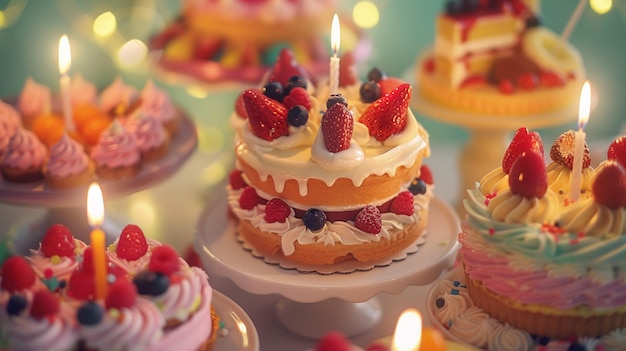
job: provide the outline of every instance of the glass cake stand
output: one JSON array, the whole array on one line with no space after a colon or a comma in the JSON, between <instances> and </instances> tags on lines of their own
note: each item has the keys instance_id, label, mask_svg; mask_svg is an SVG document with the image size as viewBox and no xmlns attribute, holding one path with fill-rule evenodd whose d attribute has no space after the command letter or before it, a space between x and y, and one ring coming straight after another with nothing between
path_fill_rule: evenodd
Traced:
<instances>
[{"instance_id":1,"label":"glass cake stand","mask_svg":"<svg viewBox=\"0 0 626 351\"><path fill-rule=\"evenodd\" d=\"M87 218L87 186L68 189L55 189L46 184L44 180L36 182L24 183L8 182L0 177L0 202L10 204L44 208L44 212L32 219L21 220L13 235L14 249L18 252L24 252L39 243L48 227L53 224L60 223L68 227L75 237L85 241L90 231ZM194 123L187 114L179 110L181 118L179 129L170 142L170 148L167 154L159 160L144 163L139 173L131 178L114 181L95 179L101 187L105 200L119 198L151 187L165 180L176 172L191 155L198 145L198 137ZM107 215L102 229L108 234L119 233L122 229Z\"/></svg>"},{"instance_id":2,"label":"glass cake stand","mask_svg":"<svg viewBox=\"0 0 626 351\"><path fill-rule=\"evenodd\" d=\"M386 262L380 265L365 264L359 267L341 268L336 273L328 273L322 266L317 272L309 267L290 266L254 255L243 247L236 234L236 223L227 213L227 204L225 195L204 209L198 222L195 240L196 248L210 276L227 277L245 291L258 295L277 294L281 296L273 308L277 318L288 330L305 337L320 338L327 330L338 330L349 336L360 334L372 327L378 322L382 314L381 304L376 296L381 293L399 294L409 285L427 285L437 279L443 272L454 264L458 247L457 237L460 227L458 216L446 203L434 197L431 202L425 241L417 247L417 252L410 253L398 261Z\"/></svg>"}]
</instances>

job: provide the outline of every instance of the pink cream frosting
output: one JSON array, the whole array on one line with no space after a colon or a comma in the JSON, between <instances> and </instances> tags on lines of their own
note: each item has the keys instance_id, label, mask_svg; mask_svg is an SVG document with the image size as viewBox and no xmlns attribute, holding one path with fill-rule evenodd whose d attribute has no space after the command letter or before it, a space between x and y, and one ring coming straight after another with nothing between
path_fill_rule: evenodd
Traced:
<instances>
[{"instance_id":1,"label":"pink cream frosting","mask_svg":"<svg viewBox=\"0 0 626 351\"><path fill-rule=\"evenodd\" d=\"M137 92L135 88L125 84L121 78L117 77L110 85L103 90L99 97L100 103L100 107L105 111L110 111L120 105L128 106L133 99L134 99Z\"/></svg>"},{"instance_id":2,"label":"pink cream frosting","mask_svg":"<svg viewBox=\"0 0 626 351\"><path fill-rule=\"evenodd\" d=\"M22 115L33 116L49 112L51 107L51 92L49 88L43 85L38 83L32 78L28 78L26 81L17 103L18 108Z\"/></svg>"},{"instance_id":3,"label":"pink cream frosting","mask_svg":"<svg viewBox=\"0 0 626 351\"><path fill-rule=\"evenodd\" d=\"M66 177L74 175L84 171L89 165L89 158L80 144L65 133L60 140L51 146L46 164L47 172L52 175L58 177Z\"/></svg>"},{"instance_id":4,"label":"pink cream frosting","mask_svg":"<svg viewBox=\"0 0 626 351\"><path fill-rule=\"evenodd\" d=\"M9 140L17 131L21 126L21 120L17 110L10 105L0 100L0 159L8 146Z\"/></svg>"},{"instance_id":5,"label":"pink cream frosting","mask_svg":"<svg viewBox=\"0 0 626 351\"><path fill-rule=\"evenodd\" d=\"M152 81L148 81L145 85L141 92L142 103L140 108L143 113L153 118L162 123L170 121L174 119L176 115L176 111L168 94L164 91L158 88Z\"/></svg>"},{"instance_id":6,"label":"pink cream frosting","mask_svg":"<svg viewBox=\"0 0 626 351\"><path fill-rule=\"evenodd\" d=\"M158 148L166 142L167 133L162 123L140 112L139 114L131 118L127 126L130 132L134 134L136 138L138 147L140 151L144 152Z\"/></svg>"},{"instance_id":7,"label":"pink cream frosting","mask_svg":"<svg viewBox=\"0 0 626 351\"><path fill-rule=\"evenodd\" d=\"M27 259L36 273L40 278L44 278L49 269L53 276L59 279L69 279L74 270L78 267L79 263L76 259L76 256L82 255L87 245L86 243L78 239L74 239L75 246L74 257L60 257L58 256L46 257L41 250L41 244L38 250L30 249L30 256L26 256Z\"/></svg>"},{"instance_id":8,"label":"pink cream frosting","mask_svg":"<svg viewBox=\"0 0 626 351\"><path fill-rule=\"evenodd\" d=\"M97 89L95 85L84 79L81 74L77 74L72 78L71 85L71 90L72 104L75 106L95 103L97 98Z\"/></svg>"},{"instance_id":9,"label":"pink cream frosting","mask_svg":"<svg viewBox=\"0 0 626 351\"><path fill-rule=\"evenodd\" d=\"M44 145L35 135L35 134L26 129L20 128L10 140L4 156L2 160L2 165L17 169L27 169L31 167L41 167L47 155L47 151Z\"/></svg>"},{"instance_id":10,"label":"pink cream frosting","mask_svg":"<svg viewBox=\"0 0 626 351\"><path fill-rule=\"evenodd\" d=\"M99 142L92 150L91 157L97 165L112 168L130 166L140 162L140 152L137 145L135 136L127 130L126 131L116 119L107 131L101 135Z\"/></svg>"}]
</instances>

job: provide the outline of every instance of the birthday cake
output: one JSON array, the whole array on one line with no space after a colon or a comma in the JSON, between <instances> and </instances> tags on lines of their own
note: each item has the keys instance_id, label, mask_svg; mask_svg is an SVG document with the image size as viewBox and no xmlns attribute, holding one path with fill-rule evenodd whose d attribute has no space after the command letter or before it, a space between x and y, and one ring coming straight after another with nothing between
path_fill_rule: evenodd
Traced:
<instances>
[{"instance_id":1,"label":"birthday cake","mask_svg":"<svg viewBox=\"0 0 626 351\"><path fill-rule=\"evenodd\" d=\"M589 151L586 144L582 155L583 167L579 183L571 181L575 137L572 131L564 133L555 141L550 150L551 162L546 166L543 156L543 144L538 133L519 128L504 156L501 167L485 175L468 194L464 202L467 215L460 234L460 263L454 277L437 283L429 306L439 324L457 338L480 348L515 350L544 349L572 349L603 350L623 350L626 343L626 300L623 271L626 266L625 234L626 188L626 137L617 138L608 149L607 158L594 169L590 164Z\"/></svg>"},{"instance_id":2,"label":"birthday cake","mask_svg":"<svg viewBox=\"0 0 626 351\"><path fill-rule=\"evenodd\" d=\"M167 350L177 349L210 351L218 334L219 318L212 307L213 290L203 269L188 265L172 247L146 238L140 228L129 224L104 254L106 261L106 294L102 297L98 296L94 273L96 262L92 247L77 239L62 225L53 225L47 231L38 249L32 249L28 256L12 256L3 263L0 273L0 345L11 350Z\"/></svg>"},{"instance_id":3,"label":"birthday cake","mask_svg":"<svg viewBox=\"0 0 626 351\"><path fill-rule=\"evenodd\" d=\"M436 18L434 48L419 58L416 67L416 73L420 96L428 102L450 109L477 114L513 116L547 113L566 108L578 101L580 90L585 78L585 71L582 59L577 49L542 24L539 18L539 2L535 0L499 0L479 1L451 0L446 2L445 11Z\"/></svg>"},{"instance_id":4,"label":"birthday cake","mask_svg":"<svg viewBox=\"0 0 626 351\"><path fill-rule=\"evenodd\" d=\"M421 161L430 154L428 134L415 118L408 106L412 91L410 85L396 78L389 78L379 69L372 70L366 82L357 81L350 70L345 67L339 77L339 94L330 94L324 85L317 87L296 73L300 67L290 59L277 62L263 90L245 90L237 100L232 120L236 130L236 166L230 175L228 188L228 203L237 222L239 235L258 252L264 255L279 255L292 262L316 265L329 265L349 260L369 262L388 258L414 244L424 231L433 184L431 172ZM290 57L285 51L280 57Z\"/></svg>"}]
</instances>

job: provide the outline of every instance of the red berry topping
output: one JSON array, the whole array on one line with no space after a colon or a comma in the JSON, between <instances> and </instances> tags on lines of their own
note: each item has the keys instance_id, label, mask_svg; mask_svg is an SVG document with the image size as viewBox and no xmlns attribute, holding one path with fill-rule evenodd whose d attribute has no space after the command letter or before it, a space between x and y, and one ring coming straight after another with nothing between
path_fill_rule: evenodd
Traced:
<instances>
[{"instance_id":1,"label":"red berry topping","mask_svg":"<svg viewBox=\"0 0 626 351\"><path fill-rule=\"evenodd\" d=\"M380 86L381 90L381 95L385 95L391 92L397 88L402 85L407 84L407 82L399 78L391 77L385 77L378 82Z\"/></svg>"},{"instance_id":2,"label":"red berry topping","mask_svg":"<svg viewBox=\"0 0 626 351\"><path fill-rule=\"evenodd\" d=\"M107 309L116 308L114 309L128 308L132 307L135 303L137 296L137 289L135 285L130 280L122 278L123 279L118 279L112 284L108 287L108 291L105 300L105 305Z\"/></svg>"},{"instance_id":3,"label":"red berry topping","mask_svg":"<svg viewBox=\"0 0 626 351\"><path fill-rule=\"evenodd\" d=\"M291 211L290 207L282 200L278 198L274 198L267 202L265 209L265 221L269 223L279 222L284 223L287 217L290 215Z\"/></svg>"},{"instance_id":4,"label":"red berry topping","mask_svg":"<svg viewBox=\"0 0 626 351\"><path fill-rule=\"evenodd\" d=\"M539 73L539 81L542 86L547 87L560 87L566 84L564 78L557 73L552 71L544 71Z\"/></svg>"},{"instance_id":5,"label":"red berry topping","mask_svg":"<svg viewBox=\"0 0 626 351\"><path fill-rule=\"evenodd\" d=\"M331 106L324 114L321 121L321 128L324 134L324 140L326 148L329 151L335 153L349 148L354 126L354 121L351 113L345 105L337 103Z\"/></svg>"},{"instance_id":6,"label":"red berry topping","mask_svg":"<svg viewBox=\"0 0 626 351\"><path fill-rule=\"evenodd\" d=\"M573 168L573 164L575 144L575 135L574 131L570 130L559 136L552 146L550 152L550 158L555 162L571 169ZM583 169L589 167L591 163L591 157L589 149L585 142L583 157Z\"/></svg>"},{"instance_id":7,"label":"red berry topping","mask_svg":"<svg viewBox=\"0 0 626 351\"><path fill-rule=\"evenodd\" d=\"M366 205L357 215L355 221L355 226L359 229L363 231L368 233L375 234L379 233L382 227L381 216L380 210L376 206L370 205Z\"/></svg>"},{"instance_id":8,"label":"red berry topping","mask_svg":"<svg viewBox=\"0 0 626 351\"><path fill-rule=\"evenodd\" d=\"M88 246L84 251L83 253L82 268L83 269L89 272L93 272L93 251L91 246Z\"/></svg>"},{"instance_id":9,"label":"red berry topping","mask_svg":"<svg viewBox=\"0 0 626 351\"><path fill-rule=\"evenodd\" d=\"M435 72L436 66L434 58L430 58L426 60L425 60L423 64L423 68L427 73L431 74Z\"/></svg>"},{"instance_id":10,"label":"red berry topping","mask_svg":"<svg viewBox=\"0 0 626 351\"><path fill-rule=\"evenodd\" d=\"M13 256L6 259L2 266L0 279L0 287L5 291L11 293L31 288L35 283L37 278L34 271L24 257L20 256Z\"/></svg>"},{"instance_id":11,"label":"red berry topping","mask_svg":"<svg viewBox=\"0 0 626 351\"><path fill-rule=\"evenodd\" d=\"M513 83L508 79L504 79L499 82L498 86L499 90L502 94L509 95L514 93L515 91L515 87Z\"/></svg>"},{"instance_id":12,"label":"red berry topping","mask_svg":"<svg viewBox=\"0 0 626 351\"><path fill-rule=\"evenodd\" d=\"M322 336L316 346L315 351L350 351L352 347L348 339L340 332L335 331L331 331Z\"/></svg>"},{"instance_id":13,"label":"red berry topping","mask_svg":"<svg viewBox=\"0 0 626 351\"><path fill-rule=\"evenodd\" d=\"M474 75L469 77L464 80L463 81L460 86L461 89L469 87L482 86L484 86L488 84L487 80L484 76L480 75Z\"/></svg>"},{"instance_id":14,"label":"red berry topping","mask_svg":"<svg viewBox=\"0 0 626 351\"><path fill-rule=\"evenodd\" d=\"M241 93L237 98L235 102L235 112L237 116L242 118L243 119L247 119L247 113L245 107L245 105L243 99L243 93ZM258 94L263 94L259 90Z\"/></svg>"},{"instance_id":15,"label":"red berry topping","mask_svg":"<svg viewBox=\"0 0 626 351\"><path fill-rule=\"evenodd\" d=\"M521 89L526 90L528 91L533 90L538 86L539 80L536 74L532 73L525 73L521 75L520 75L517 80L517 84Z\"/></svg>"},{"instance_id":16,"label":"red berry topping","mask_svg":"<svg viewBox=\"0 0 626 351\"><path fill-rule=\"evenodd\" d=\"M285 48L280 51L278 58L273 68L268 81L274 82L278 82L282 84L282 86L286 86L292 76L300 76L310 80L310 78L308 74L296 61L291 50Z\"/></svg>"},{"instance_id":17,"label":"red berry topping","mask_svg":"<svg viewBox=\"0 0 626 351\"><path fill-rule=\"evenodd\" d=\"M413 194L409 191L404 191L399 193L396 198L392 201L390 209L394 213L398 214L411 216L414 212L414 199Z\"/></svg>"},{"instance_id":18,"label":"red berry topping","mask_svg":"<svg viewBox=\"0 0 626 351\"><path fill-rule=\"evenodd\" d=\"M94 276L92 271L88 271L84 269L79 269L73 272L68 282L68 288L67 292L68 296L78 300L84 300L93 299L95 295L95 283Z\"/></svg>"},{"instance_id":19,"label":"red berry topping","mask_svg":"<svg viewBox=\"0 0 626 351\"><path fill-rule=\"evenodd\" d=\"M130 261L134 261L145 255L148 249L148 245L144 233L137 225L129 224L122 231L119 238L116 250L118 256L123 259Z\"/></svg>"},{"instance_id":20,"label":"red berry topping","mask_svg":"<svg viewBox=\"0 0 626 351\"><path fill-rule=\"evenodd\" d=\"M178 271L180 266L179 256L174 248L166 244L153 249L148 268L150 271L163 274L164 275L169 275Z\"/></svg>"},{"instance_id":21,"label":"red berry topping","mask_svg":"<svg viewBox=\"0 0 626 351\"><path fill-rule=\"evenodd\" d=\"M54 224L48 228L41 243L41 252L47 257L57 256L62 257L73 257L74 255L75 245L74 238L67 227L61 224Z\"/></svg>"},{"instance_id":22,"label":"red berry topping","mask_svg":"<svg viewBox=\"0 0 626 351\"><path fill-rule=\"evenodd\" d=\"M229 175L229 184L233 190L236 190L244 188L247 185L242 176L243 172L242 171L237 169L233 169Z\"/></svg>"},{"instance_id":23,"label":"red berry topping","mask_svg":"<svg viewBox=\"0 0 626 351\"><path fill-rule=\"evenodd\" d=\"M530 132L527 128L521 127L516 132L504 155L502 162L502 166L504 173L508 174L513 163L521 154L530 150L535 151L542 155L544 152L543 143L540 136L537 132Z\"/></svg>"},{"instance_id":24,"label":"red berry topping","mask_svg":"<svg viewBox=\"0 0 626 351\"><path fill-rule=\"evenodd\" d=\"M342 55L340 62L339 73L339 86L342 87L350 86L355 84L359 81L355 65L355 59L351 50Z\"/></svg>"},{"instance_id":25,"label":"red berry topping","mask_svg":"<svg viewBox=\"0 0 626 351\"><path fill-rule=\"evenodd\" d=\"M311 102L309 96L305 88L300 87L296 87L291 89L289 95L284 98L283 103L289 110L292 106L300 105L304 106L307 110L311 110Z\"/></svg>"},{"instance_id":26,"label":"red berry topping","mask_svg":"<svg viewBox=\"0 0 626 351\"><path fill-rule=\"evenodd\" d=\"M597 203L613 209L617 209L626 207L626 170L621 164L613 160L608 160L603 166L599 168L598 172L595 177L592 186L592 191L594 198Z\"/></svg>"},{"instance_id":27,"label":"red berry topping","mask_svg":"<svg viewBox=\"0 0 626 351\"><path fill-rule=\"evenodd\" d=\"M256 190L252 187L246 186L242 192L239 199L239 204L242 209L249 210L253 209L255 206L261 202L261 198L257 195Z\"/></svg>"},{"instance_id":28,"label":"red berry topping","mask_svg":"<svg viewBox=\"0 0 626 351\"><path fill-rule=\"evenodd\" d=\"M620 136L613 141L610 145L607 151L607 160L615 160L621 164L622 166L626 168L626 136Z\"/></svg>"},{"instance_id":29,"label":"red berry topping","mask_svg":"<svg viewBox=\"0 0 626 351\"><path fill-rule=\"evenodd\" d=\"M256 90L247 90L243 92L243 99L250 126L254 134L259 138L270 141L289 134L287 119L288 109L282 104L274 100L269 98Z\"/></svg>"},{"instance_id":30,"label":"red berry topping","mask_svg":"<svg viewBox=\"0 0 626 351\"><path fill-rule=\"evenodd\" d=\"M548 185L545 163L543 156L537 152L531 150L521 154L512 164L509 174L509 183L512 193L518 195L528 198L542 198L547 191Z\"/></svg>"},{"instance_id":31,"label":"red berry topping","mask_svg":"<svg viewBox=\"0 0 626 351\"><path fill-rule=\"evenodd\" d=\"M46 289L43 289L38 291L34 294L30 311L31 316L36 319L40 319L50 315L53 315L59 312L60 306L59 297Z\"/></svg>"},{"instance_id":32,"label":"red berry topping","mask_svg":"<svg viewBox=\"0 0 626 351\"><path fill-rule=\"evenodd\" d=\"M434 181L431 169L426 165L422 164L420 168L420 173L419 178L427 184L430 185L434 184Z\"/></svg>"},{"instance_id":33,"label":"red berry topping","mask_svg":"<svg viewBox=\"0 0 626 351\"><path fill-rule=\"evenodd\" d=\"M361 116L359 121L367 126L371 135L375 137L377 141L383 141L392 135L403 131L407 123L407 111L411 96L412 90L410 84L402 84L392 91L386 94L367 107Z\"/></svg>"}]
</instances>

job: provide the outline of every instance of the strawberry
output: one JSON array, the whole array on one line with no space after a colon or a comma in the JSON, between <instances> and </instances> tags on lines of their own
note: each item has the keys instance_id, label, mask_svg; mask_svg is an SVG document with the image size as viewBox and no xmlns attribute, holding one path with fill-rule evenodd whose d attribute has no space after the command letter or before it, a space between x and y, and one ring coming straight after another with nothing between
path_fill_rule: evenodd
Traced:
<instances>
[{"instance_id":1,"label":"strawberry","mask_svg":"<svg viewBox=\"0 0 626 351\"><path fill-rule=\"evenodd\" d=\"M534 90L537 86L539 82L539 80L536 74L532 73L524 73L517 78L517 85L523 90L528 90L526 91Z\"/></svg>"},{"instance_id":2,"label":"strawberry","mask_svg":"<svg viewBox=\"0 0 626 351\"><path fill-rule=\"evenodd\" d=\"M148 245L144 234L140 227L134 224L130 224L123 228L118 241L116 252L119 257L128 261L134 261L145 255L148 249Z\"/></svg>"},{"instance_id":3,"label":"strawberry","mask_svg":"<svg viewBox=\"0 0 626 351\"><path fill-rule=\"evenodd\" d=\"M407 123L407 111L411 96L412 90L410 84L402 84L367 107L361 116L359 121L367 126L371 136L373 136L379 141L383 141L392 135L403 131Z\"/></svg>"},{"instance_id":4,"label":"strawberry","mask_svg":"<svg viewBox=\"0 0 626 351\"><path fill-rule=\"evenodd\" d=\"M250 210L254 208L262 199L257 195L256 190L252 187L246 186L243 190L240 196L239 201L239 205L242 209L246 210Z\"/></svg>"},{"instance_id":5,"label":"strawberry","mask_svg":"<svg viewBox=\"0 0 626 351\"><path fill-rule=\"evenodd\" d=\"M215 38L204 38L197 41L193 50L192 58L198 60L208 60L213 58L223 46L223 42Z\"/></svg>"},{"instance_id":6,"label":"strawberry","mask_svg":"<svg viewBox=\"0 0 626 351\"><path fill-rule=\"evenodd\" d=\"M366 205L357 215L355 221L355 226L359 229L363 231L368 233L375 234L379 233L382 227L381 216L380 210L376 206L370 205Z\"/></svg>"},{"instance_id":7,"label":"strawberry","mask_svg":"<svg viewBox=\"0 0 626 351\"><path fill-rule=\"evenodd\" d=\"M566 84L564 78L557 73L552 71L543 71L539 73L539 84L545 87L560 87Z\"/></svg>"},{"instance_id":8,"label":"strawberry","mask_svg":"<svg viewBox=\"0 0 626 351\"><path fill-rule=\"evenodd\" d=\"M550 149L550 158L555 162L571 169L573 168L573 164L575 144L575 134L573 130L569 130L559 136ZM589 149L585 142L583 157L583 170L591 165L591 157Z\"/></svg>"},{"instance_id":9,"label":"strawberry","mask_svg":"<svg viewBox=\"0 0 626 351\"><path fill-rule=\"evenodd\" d=\"M281 83L285 87L292 76L300 76L309 79L309 75L304 68L299 65L296 61L291 50L285 48L280 51L277 61L274 65L268 81Z\"/></svg>"},{"instance_id":10,"label":"strawberry","mask_svg":"<svg viewBox=\"0 0 626 351\"><path fill-rule=\"evenodd\" d=\"M245 107L245 105L243 99L243 93L239 94L235 102L235 112L237 116L243 119L247 119L247 113ZM263 93L259 90L255 89L259 95Z\"/></svg>"},{"instance_id":11,"label":"strawberry","mask_svg":"<svg viewBox=\"0 0 626 351\"><path fill-rule=\"evenodd\" d=\"M169 245L165 244L153 249L148 266L148 269L153 272L160 273L164 275L169 275L178 271L180 267L179 257L175 249Z\"/></svg>"},{"instance_id":12,"label":"strawberry","mask_svg":"<svg viewBox=\"0 0 626 351\"><path fill-rule=\"evenodd\" d=\"M599 168L598 172L595 177L592 186L592 192L596 203L603 205L612 209L617 209L626 207L626 169L618 162L614 160L608 160L603 166Z\"/></svg>"},{"instance_id":13,"label":"strawberry","mask_svg":"<svg viewBox=\"0 0 626 351\"><path fill-rule=\"evenodd\" d=\"M339 87L345 87L350 86L355 84L359 81L356 70L355 65L355 59L351 50L342 55L340 63L339 72Z\"/></svg>"},{"instance_id":14,"label":"strawberry","mask_svg":"<svg viewBox=\"0 0 626 351\"><path fill-rule=\"evenodd\" d=\"M542 155L544 152L543 143L540 136L537 132L530 132L526 127L520 127L515 133L512 140L504 154L502 162L502 168L504 173L508 174L513 163L522 153L532 150L537 152Z\"/></svg>"},{"instance_id":15,"label":"strawberry","mask_svg":"<svg viewBox=\"0 0 626 351\"><path fill-rule=\"evenodd\" d=\"M242 171L237 169L234 169L230 172L229 177L229 184L233 190L238 190L243 188L247 185L245 181L242 176L243 172Z\"/></svg>"},{"instance_id":16,"label":"strawberry","mask_svg":"<svg viewBox=\"0 0 626 351\"><path fill-rule=\"evenodd\" d=\"M20 256L13 256L6 259L3 264L0 273L1 278L0 283L0 287L5 291L11 293L31 288L35 283L37 278L34 271L24 257Z\"/></svg>"},{"instance_id":17,"label":"strawberry","mask_svg":"<svg viewBox=\"0 0 626 351\"><path fill-rule=\"evenodd\" d=\"M300 87L296 87L291 89L289 95L284 98L283 103L288 110L293 106L300 105L304 106L307 110L311 110L311 102L309 96L307 92L304 88Z\"/></svg>"},{"instance_id":18,"label":"strawberry","mask_svg":"<svg viewBox=\"0 0 626 351\"><path fill-rule=\"evenodd\" d=\"M284 223L287 217L290 215L291 211L290 207L282 200L278 198L274 198L267 202L265 209L265 221L268 223L272 223L277 222Z\"/></svg>"},{"instance_id":19,"label":"strawberry","mask_svg":"<svg viewBox=\"0 0 626 351\"><path fill-rule=\"evenodd\" d=\"M434 181L431 169L426 165L422 164L420 168L420 173L419 178L423 180L426 184L430 185L434 184Z\"/></svg>"},{"instance_id":20,"label":"strawberry","mask_svg":"<svg viewBox=\"0 0 626 351\"><path fill-rule=\"evenodd\" d=\"M515 91L515 87L512 81L508 79L504 79L499 82L498 87L499 91L503 94L508 95L513 94Z\"/></svg>"},{"instance_id":21,"label":"strawberry","mask_svg":"<svg viewBox=\"0 0 626 351\"><path fill-rule=\"evenodd\" d=\"M607 160L615 160L621 164L622 166L626 168L626 136L621 136L612 141L607 151Z\"/></svg>"},{"instance_id":22,"label":"strawberry","mask_svg":"<svg viewBox=\"0 0 626 351\"><path fill-rule=\"evenodd\" d=\"M37 319L41 319L47 316L57 314L60 310L60 306L59 297L53 293L45 289L43 289L36 292L33 297L32 304L30 310L30 314L33 318Z\"/></svg>"},{"instance_id":23,"label":"strawberry","mask_svg":"<svg viewBox=\"0 0 626 351\"><path fill-rule=\"evenodd\" d=\"M321 128L323 132L325 146L329 152L335 153L349 148L354 126L354 121L351 113L345 105L337 103L331 106L324 114L321 121Z\"/></svg>"},{"instance_id":24,"label":"strawberry","mask_svg":"<svg viewBox=\"0 0 626 351\"><path fill-rule=\"evenodd\" d=\"M512 164L509 174L509 183L512 193L518 195L528 198L542 198L547 191L548 185L545 163L543 156L534 150L530 150L521 154Z\"/></svg>"},{"instance_id":25,"label":"strawberry","mask_svg":"<svg viewBox=\"0 0 626 351\"><path fill-rule=\"evenodd\" d=\"M347 338L341 332L335 331L331 331L322 336L315 348L316 351L350 351L352 348L351 344Z\"/></svg>"},{"instance_id":26,"label":"strawberry","mask_svg":"<svg viewBox=\"0 0 626 351\"><path fill-rule=\"evenodd\" d=\"M47 257L57 256L62 257L73 257L74 255L75 245L74 238L67 227L61 224L54 224L48 228L41 243L41 252Z\"/></svg>"},{"instance_id":27,"label":"strawberry","mask_svg":"<svg viewBox=\"0 0 626 351\"><path fill-rule=\"evenodd\" d=\"M399 78L391 77L385 77L378 82L380 86L382 95L385 95L391 92L400 86L404 84L407 84L407 82Z\"/></svg>"},{"instance_id":28,"label":"strawberry","mask_svg":"<svg viewBox=\"0 0 626 351\"><path fill-rule=\"evenodd\" d=\"M245 108L252 131L258 137L265 140L270 141L282 136L289 135L287 120L287 108L280 103L267 97L256 90L247 90L242 93Z\"/></svg>"},{"instance_id":29,"label":"strawberry","mask_svg":"<svg viewBox=\"0 0 626 351\"><path fill-rule=\"evenodd\" d=\"M409 191L404 191L399 193L396 198L392 202L390 208L393 213L405 215L409 216L413 215L414 211L414 199L413 194Z\"/></svg>"},{"instance_id":30,"label":"strawberry","mask_svg":"<svg viewBox=\"0 0 626 351\"><path fill-rule=\"evenodd\" d=\"M130 280L124 279L118 279L112 284L108 287L108 291L105 300L105 305L107 309L115 308L114 309L128 308L132 307L135 303L137 296L137 289L135 285Z\"/></svg>"}]
</instances>

